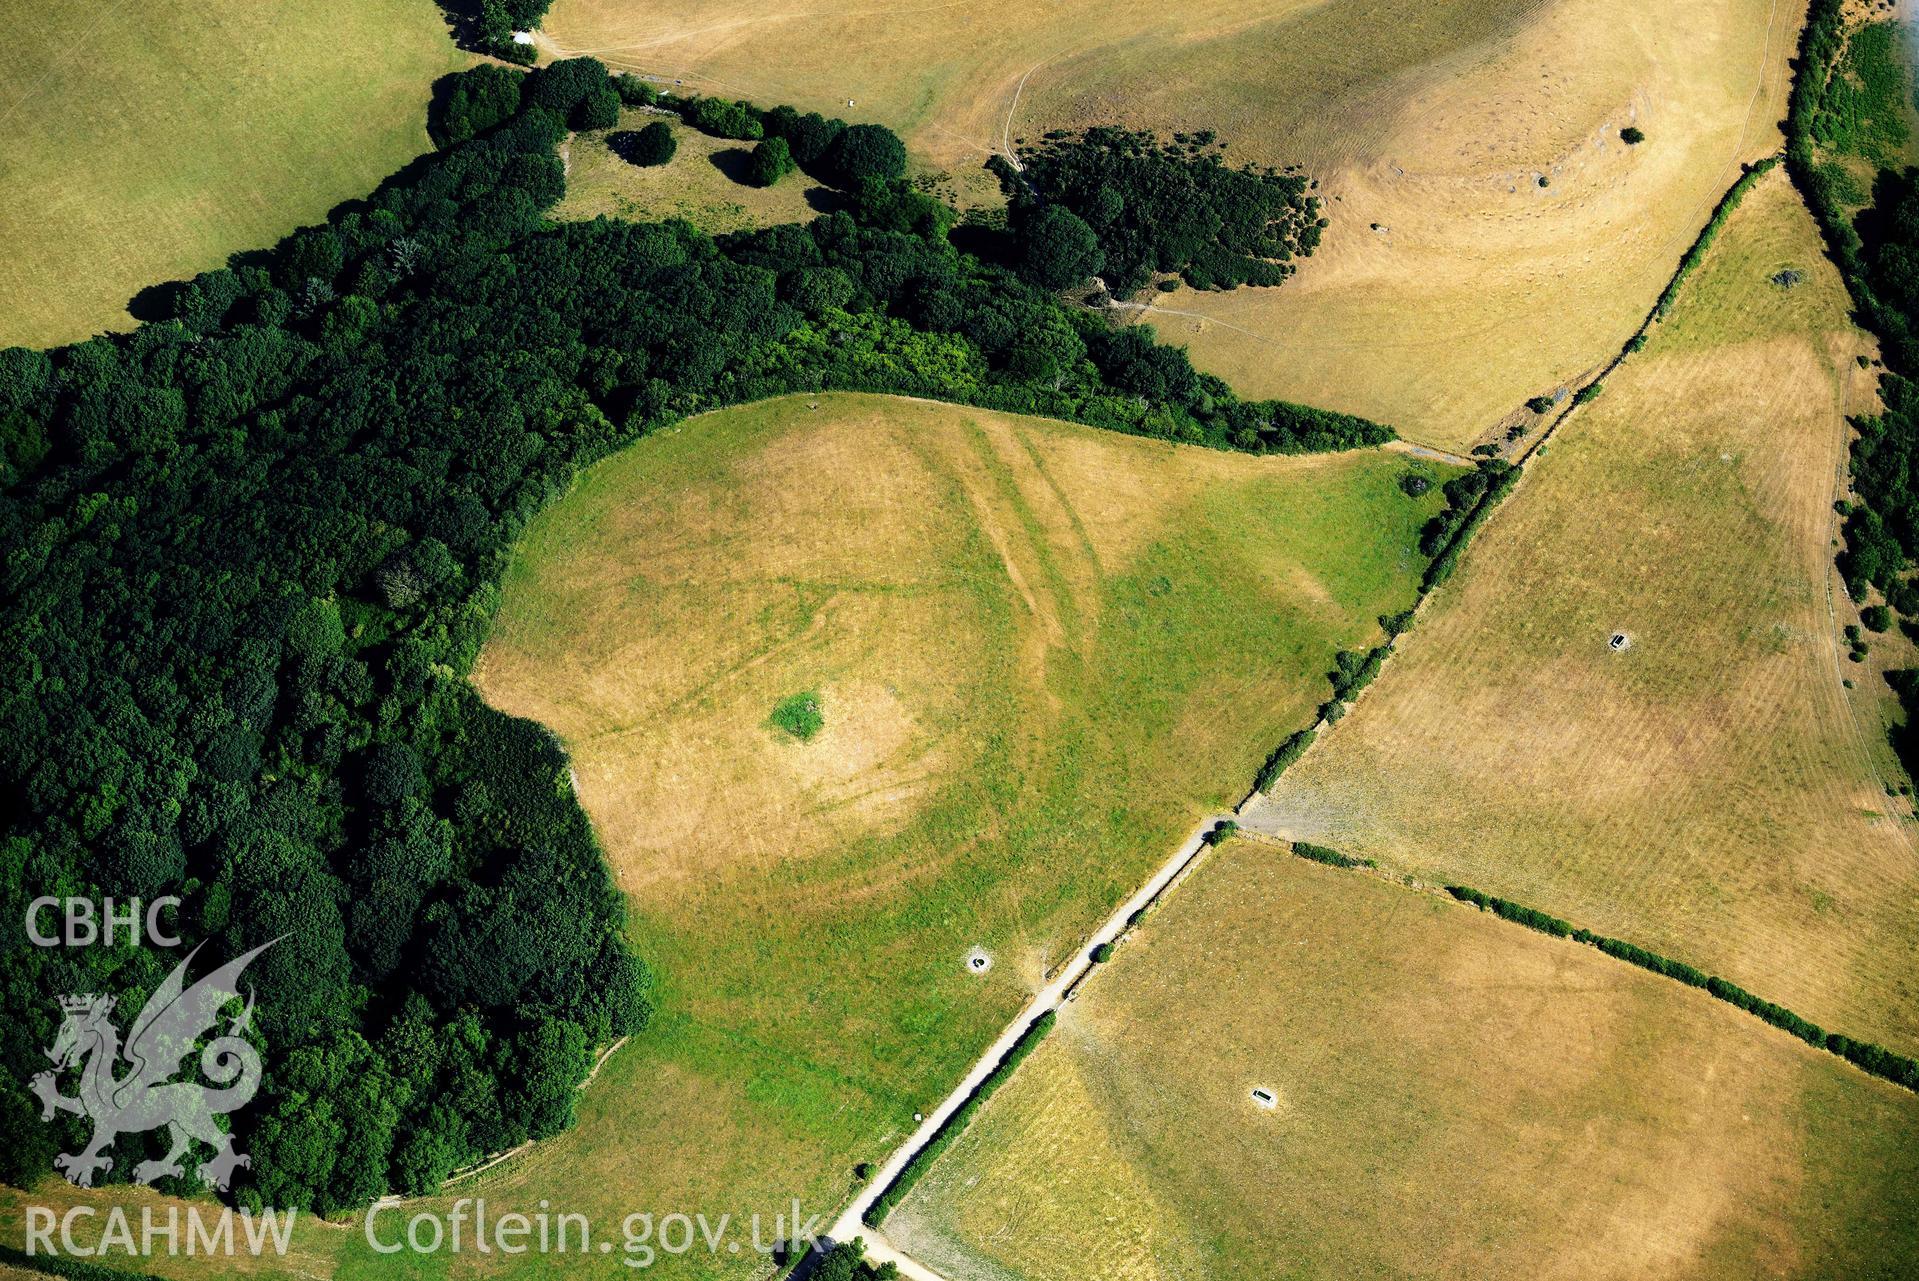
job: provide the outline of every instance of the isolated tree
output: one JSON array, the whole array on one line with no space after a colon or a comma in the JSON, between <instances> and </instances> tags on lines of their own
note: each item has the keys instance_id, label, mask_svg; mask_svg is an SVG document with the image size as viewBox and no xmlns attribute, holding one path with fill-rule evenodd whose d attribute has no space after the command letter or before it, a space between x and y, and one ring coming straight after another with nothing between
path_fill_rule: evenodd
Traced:
<instances>
[{"instance_id":1,"label":"isolated tree","mask_svg":"<svg viewBox=\"0 0 1919 1281\"><path fill-rule=\"evenodd\" d=\"M1630 145L1636 145L1644 141L1646 135L1637 126L1627 126L1621 130L1620 136L1623 141Z\"/></svg>"},{"instance_id":2,"label":"isolated tree","mask_svg":"<svg viewBox=\"0 0 1919 1281\"><path fill-rule=\"evenodd\" d=\"M1049 204L1041 207L1022 219L1018 231L1021 272L1029 279L1047 289L1061 289L1073 285L1099 271L1105 259L1097 235L1082 218L1061 206Z\"/></svg>"},{"instance_id":3,"label":"isolated tree","mask_svg":"<svg viewBox=\"0 0 1919 1281\"><path fill-rule=\"evenodd\" d=\"M608 136L608 146L620 157L635 165L646 167L664 165L672 159L677 149L677 140L671 127L663 121L656 121L637 131L621 131Z\"/></svg>"},{"instance_id":4,"label":"isolated tree","mask_svg":"<svg viewBox=\"0 0 1919 1281\"><path fill-rule=\"evenodd\" d=\"M783 138L773 137L761 141L753 151L748 171L749 182L758 187L772 187L795 168L789 145Z\"/></svg>"},{"instance_id":5,"label":"isolated tree","mask_svg":"<svg viewBox=\"0 0 1919 1281\"><path fill-rule=\"evenodd\" d=\"M875 124L858 124L846 127L835 139L825 159L827 173L837 185L850 190L856 188L862 179L889 181L905 176L906 153L903 141L887 127Z\"/></svg>"}]
</instances>

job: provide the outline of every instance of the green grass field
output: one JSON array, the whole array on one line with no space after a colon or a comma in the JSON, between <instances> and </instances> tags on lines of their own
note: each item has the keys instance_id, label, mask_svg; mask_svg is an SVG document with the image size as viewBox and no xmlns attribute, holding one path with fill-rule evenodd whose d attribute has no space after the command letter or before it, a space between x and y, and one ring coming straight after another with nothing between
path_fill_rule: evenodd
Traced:
<instances>
[{"instance_id":1,"label":"green grass field","mask_svg":"<svg viewBox=\"0 0 1919 1281\"><path fill-rule=\"evenodd\" d=\"M1407 461L1387 454L1254 459L924 402L839 395L788 399L699 418L604 463L534 523L506 580L500 617L477 677L492 702L553 726L572 751L584 800L631 902L633 937L659 976L660 1026L615 1059L587 1097L581 1126L486 1182L489 1197L768 1213L794 1195L824 1211L850 1191L852 1165L884 1156L1079 940L1205 813L1236 800L1270 744L1311 717L1332 651L1376 638L1375 616L1408 603L1421 565L1411 546L1435 496L1409 500L1396 485ZM802 743L768 723L776 704L797 690L817 691L824 728ZM984 976L962 963L976 945L996 962Z\"/></svg>"},{"instance_id":2,"label":"green grass field","mask_svg":"<svg viewBox=\"0 0 1919 1281\"><path fill-rule=\"evenodd\" d=\"M1063 1013L1059 1026L886 1224L889 1239L953 1281L1147 1281L1356 1277L1658 1279L1902 1276L1919 1244L1919 1101L1706 996L1596 953L1372 876L1314 866L1271 844L1230 842L1183 886ZM1254 1087L1271 1092L1272 1109L1254 1103Z\"/></svg>"},{"instance_id":3,"label":"green grass field","mask_svg":"<svg viewBox=\"0 0 1919 1281\"><path fill-rule=\"evenodd\" d=\"M1255 821L1434 880L1464 882L1716 972L1809 1018L1909 1053L1919 1046L1919 980L1909 962L1919 938L1919 881L1910 801L1885 790L1899 775L1882 736L1888 693L1877 670L1912 659L1897 635L1876 638L1869 664L1847 662L1839 631L1858 618L1831 569L1848 414L1869 408L1872 382L1853 363L1864 342L1848 323L1845 292L1783 170L1754 187L1641 352L1605 380L1604 393L1564 425L1356 711L1283 779ZM1803 275L1790 289L1772 279L1789 268ZM1631 639L1623 653L1608 648L1615 631Z\"/></svg>"},{"instance_id":4,"label":"green grass field","mask_svg":"<svg viewBox=\"0 0 1919 1281\"><path fill-rule=\"evenodd\" d=\"M0 96L0 234L0 345L49 345L132 325L125 304L144 287L220 266L231 252L268 246L300 224L318 221L337 202L366 193L391 171L428 148L424 116L432 80L468 61L453 46L440 11L428 0L356 0L324 5L203 0L161 0L155 3L50 5L0 0L0 17L10 34L10 69Z\"/></svg>"}]
</instances>

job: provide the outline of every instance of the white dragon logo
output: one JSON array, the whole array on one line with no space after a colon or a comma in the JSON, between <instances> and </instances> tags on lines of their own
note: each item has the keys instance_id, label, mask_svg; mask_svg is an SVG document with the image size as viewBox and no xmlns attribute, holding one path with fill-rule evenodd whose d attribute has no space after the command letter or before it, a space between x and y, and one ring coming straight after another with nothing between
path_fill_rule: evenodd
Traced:
<instances>
[{"instance_id":1,"label":"white dragon logo","mask_svg":"<svg viewBox=\"0 0 1919 1281\"><path fill-rule=\"evenodd\" d=\"M32 1088L43 1105L42 1120L51 1120L58 1110L83 1114L95 1123L91 1141L82 1153L56 1155L53 1165L78 1186L92 1186L96 1172L110 1171L114 1161L105 1153L119 1135L168 1128L172 1145L164 1158L140 1162L133 1177L141 1185L184 1172L180 1160L194 1139L211 1146L215 1155L197 1169L201 1179L225 1191L236 1169L250 1165L250 1158L234 1150L232 1137L216 1124L215 1117L249 1103L262 1078L260 1053L240 1035L250 1025L253 998L200 1053L200 1068L217 1089L197 1082L172 1080L203 1036L214 1028L223 1007L238 997L240 972L277 939L246 953L187 988L184 976L199 947L180 963L151 996L132 1025L123 1053L111 1016L114 998L92 995L61 997L65 1019L48 1054L56 1068L33 1077ZM58 1093L57 1073L80 1066L79 1097L71 1098ZM124 1061L131 1069L117 1078L114 1071Z\"/></svg>"}]
</instances>

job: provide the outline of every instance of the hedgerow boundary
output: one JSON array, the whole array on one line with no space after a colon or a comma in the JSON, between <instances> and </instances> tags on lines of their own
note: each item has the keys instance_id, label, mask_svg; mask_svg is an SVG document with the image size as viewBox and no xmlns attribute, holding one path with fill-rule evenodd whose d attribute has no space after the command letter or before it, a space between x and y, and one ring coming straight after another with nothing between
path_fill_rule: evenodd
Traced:
<instances>
[{"instance_id":1,"label":"hedgerow boundary","mask_svg":"<svg viewBox=\"0 0 1919 1281\"><path fill-rule=\"evenodd\" d=\"M861 1221L877 1231L890 1213L932 1165L957 1139L989 1097L1004 1083L1054 1026L1057 1016L1055 1010L1048 1010L1036 1018L969 1098L947 1120L930 1141L915 1154L886 1189L865 1211Z\"/></svg>"},{"instance_id":2,"label":"hedgerow boundary","mask_svg":"<svg viewBox=\"0 0 1919 1281\"><path fill-rule=\"evenodd\" d=\"M1593 947L1607 955L1706 992L1803 1041L1847 1060L1863 1071L1919 1094L1919 1062L1876 1045L1827 1030L1784 1007L1756 996L1737 985L1624 940L1603 936L1541 911L1461 885L1443 887L1455 899L1544 934Z\"/></svg>"},{"instance_id":3,"label":"hedgerow boundary","mask_svg":"<svg viewBox=\"0 0 1919 1281\"><path fill-rule=\"evenodd\" d=\"M1795 181L1804 173L1818 178L1811 161L1809 135L1813 76L1825 76L1844 45L1839 29L1840 0L1816 0L1804 34L1789 119L1787 151L1750 163L1724 193L1643 322L1610 361L1580 384L1564 410L1487 488L1428 566L1414 615L1422 608L1434 589L1449 578L1474 534L1522 478L1525 465L1573 414L1597 397L1604 380L1645 346L1651 329L1667 317L1682 286L1698 267L1731 216L1757 182L1783 162ZM1534 908L1456 885L1444 887L1452 897L1539 932L1595 947L1605 954L1699 989L1895 1085L1919 1093L1919 1062L1870 1042L1828 1031L1786 1008L1751 993L1731 982L1626 941L1601 935ZM1821 181L1817 200L1803 181L1798 186L1825 233L1862 318L1870 325L1882 306L1858 277L1858 238ZM1266 761L1244 806L1269 790L1339 717L1335 715L1289 737ZM1313 845L1293 842L1295 855L1338 868L1360 863ZM1392 649L1391 637L1376 662L1368 664L1369 678L1375 676Z\"/></svg>"}]
</instances>

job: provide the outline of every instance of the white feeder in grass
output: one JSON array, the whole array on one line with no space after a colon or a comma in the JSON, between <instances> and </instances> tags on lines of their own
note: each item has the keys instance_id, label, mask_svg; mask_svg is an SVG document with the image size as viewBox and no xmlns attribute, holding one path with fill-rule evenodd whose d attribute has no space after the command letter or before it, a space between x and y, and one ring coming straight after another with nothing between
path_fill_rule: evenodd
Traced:
<instances>
[{"instance_id":1,"label":"white feeder in grass","mask_svg":"<svg viewBox=\"0 0 1919 1281\"><path fill-rule=\"evenodd\" d=\"M1250 1092L1251 1098L1255 1105L1265 1110L1273 1110L1277 1109L1278 1099L1275 1092L1265 1087L1253 1087Z\"/></svg>"}]
</instances>

